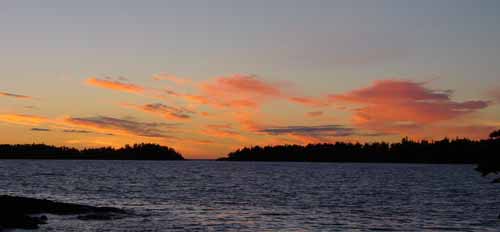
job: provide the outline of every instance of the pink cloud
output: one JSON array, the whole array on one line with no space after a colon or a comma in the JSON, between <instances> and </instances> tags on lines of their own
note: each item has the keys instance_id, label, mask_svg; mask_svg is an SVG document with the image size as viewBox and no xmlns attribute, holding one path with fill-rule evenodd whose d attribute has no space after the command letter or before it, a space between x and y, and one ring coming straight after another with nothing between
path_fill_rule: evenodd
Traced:
<instances>
[{"instance_id":1,"label":"pink cloud","mask_svg":"<svg viewBox=\"0 0 500 232\"><path fill-rule=\"evenodd\" d=\"M278 98L282 95L282 91L278 85L261 80L254 76L247 76L238 74L228 77L220 77L210 81L199 84L200 93L205 104L209 104L217 107L238 108L256 108L262 104L266 100L274 98Z\"/></svg>"},{"instance_id":2,"label":"pink cloud","mask_svg":"<svg viewBox=\"0 0 500 232\"><path fill-rule=\"evenodd\" d=\"M374 82L370 87L358 89L344 94L330 95L329 98L331 102L338 103L344 103L360 106L354 110L353 120L354 124L365 128L386 131L391 129L396 130L403 128L415 127L427 124L453 119L463 115L475 112L488 106L490 102L484 101L472 101L458 102L451 100L451 91L438 91L427 88L422 83L400 80L383 80Z\"/></svg>"},{"instance_id":3,"label":"pink cloud","mask_svg":"<svg viewBox=\"0 0 500 232\"><path fill-rule=\"evenodd\" d=\"M198 95L184 95L185 99L204 104L209 104L217 107L236 108L249 108L254 109L258 108L263 104L273 100L283 99L296 104L315 107L320 106L325 106L329 103L324 100L315 98L298 96L290 93L287 88L289 84L274 82L270 82L253 75L246 75L237 74L227 77L219 77L209 81L203 82L198 85L200 92Z\"/></svg>"},{"instance_id":4,"label":"pink cloud","mask_svg":"<svg viewBox=\"0 0 500 232\"><path fill-rule=\"evenodd\" d=\"M202 84L202 88L205 92L210 93L215 95L220 94L228 94L226 93L239 94L244 93L256 96L278 96L282 94L280 88L272 84L259 79L255 76L251 76L238 74L228 77L221 77L217 78L212 82Z\"/></svg>"},{"instance_id":5,"label":"pink cloud","mask_svg":"<svg viewBox=\"0 0 500 232\"><path fill-rule=\"evenodd\" d=\"M307 106L318 107L327 106L328 104L328 102L322 99L313 98L309 97L291 97L287 99L294 103L295 103Z\"/></svg>"}]
</instances>

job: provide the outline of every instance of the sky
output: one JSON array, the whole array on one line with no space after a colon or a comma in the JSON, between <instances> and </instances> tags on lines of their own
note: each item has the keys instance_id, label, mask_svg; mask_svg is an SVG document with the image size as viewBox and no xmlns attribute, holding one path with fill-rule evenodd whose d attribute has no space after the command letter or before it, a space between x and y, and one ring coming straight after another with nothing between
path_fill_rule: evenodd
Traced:
<instances>
[{"instance_id":1,"label":"sky","mask_svg":"<svg viewBox=\"0 0 500 232\"><path fill-rule=\"evenodd\" d=\"M288 0L242 1L217 0L147 1L39 1L7 0L0 3L0 143L43 143L81 148L107 146L117 147L138 142L151 142L173 147L188 158L217 158L243 146L285 144L301 144L344 141L351 142L398 141L405 136L417 140L463 137L478 139L485 138L491 131L500 127L500 8L500 2L495 0L467 1L404 0L356 1L313 0L303 1Z\"/></svg>"}]
</instances>

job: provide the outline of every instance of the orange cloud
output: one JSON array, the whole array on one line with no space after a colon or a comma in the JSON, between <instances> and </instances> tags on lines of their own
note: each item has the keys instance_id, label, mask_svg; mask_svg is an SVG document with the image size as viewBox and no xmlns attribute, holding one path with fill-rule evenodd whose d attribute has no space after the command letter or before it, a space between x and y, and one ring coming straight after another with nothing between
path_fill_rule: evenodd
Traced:
<instances>
[{"instance_id":1,"label":"orange cloud","mask_svg":"<svg viewBox=\"0 0 500 232\"><path fill-rule=\"evenodd\" d=\"M226 138L230 138L239 140L243 140L243 138L240 134L240 133L235 130L234 129L231 125L227 124L211 124L213 125L208 125L200 132L203 134L213 137Z\"/></svg>"},{"instance_id":2,"label":"orange cloud","mask_svg":"<svg viewBox=\"0 0 500 232\"><path fill-rule=\"evenodd\" d=\"M349 92L345 94L335 95L330 95L329 98L332 102L358 105L361 107L354 110L353 122L357 125L365 128L386 131L391 129L398 130L404 128L417 127L423 125L452 119L470 113L475 112L488 106L490 102L484 101L476 101L454 102L451 98L452 91L437 91L426 88L423 83L400 80L383 80L374 82L371 86Z\"/></svg>"},{"instance_id":3,"label":"orange cloud","mask_svg":"<svg viewBox=\"0 0 500 232\"><path fill-rule=\"evenodd\" d=\"M258 133L264 126L259 123L255 120L256 117L250 113L246 112L239 112L234 115L235 119L240 125L242 130L249 132L253 132Z\"/></svg>"},{"instance_id":4,"label":"orange cloud","mask_svg":"<svg viewBox=\"0 0 500 232\"><path fill-rule=\"evenodd\" d=\"M50 120L44 117L32 115L16 114L0 114L0 121L13 124L26 125L32 126L41 124L49 121Z\"/></svg>"},{"instance_id":5,"label":"orange cloud","mask_svg":"<svg viewBox=\"0 0 500 232\"><path fill-rule=\"evenodd\" d=\"M286 90L287 84L281 83L275 83L264 80L253 75L245 75L237 74L226 77L220 77L198 83L195 83L188 79L175 77L171 75L166 74L164 75L155 75L154 80L168 80L180 85L183 84L189 84L198 89L198 93L182 93L169 89L161 91L162 94L180 98L192 104L209 105L218 108L227 108L235 110L240 110L249 109L256 110L263 104L273 100L282 99L294 103L312 107L328 106L328 101L324 99L319 99L308 97L301 97L291 94Z\"/></svg>"},{"instance_id":6,"label":"orange cloud","mask_svg":"<svg viewBox=\"0 0 500 232\"><path fill-rule=\"evenodd\" d=\"M316 111L312 112L308 112L306 115L309 117L318 117L323 115L323 112L321 111Z\"/></svg>"},{"instance_id":7,"label":"orange cloud","mask_svg":"<svg viewBox=\"0 0 500 232\"><path fill-rule=\"evenodd\" d=\"M11 93L4 92L0 92L0 97L10 97L20 99L32 99L32 97L28 96L15 94Z\"/></svg>"},{"instance_id":8,"label":"orange cloud","mask_svg":"<svg viewBox=\"0 0 500 232\"><path fill-rule=\"evenodd\" d=\"M193 83L193 81L191 79L180 77L174 75L168 74L155 74L157 75L153 75L153 80L159 81L161 80L165 80L169 81L178 85L188 85Z\"/></svg>"},{"instance_id":9,"label":"orange cloud","mask_svg":"<svg viewBox=\"0 0 500 232\"><path fill-rule=\"evenodd\" d=\"M122 82L115 80L94 78L92 77L93 78L89 78L84 82L88 85L112 90L130 93L136 94L140 94L144 93L146 89L143 87L138 85L127 83Z\"/></svg>"}]
</instances>

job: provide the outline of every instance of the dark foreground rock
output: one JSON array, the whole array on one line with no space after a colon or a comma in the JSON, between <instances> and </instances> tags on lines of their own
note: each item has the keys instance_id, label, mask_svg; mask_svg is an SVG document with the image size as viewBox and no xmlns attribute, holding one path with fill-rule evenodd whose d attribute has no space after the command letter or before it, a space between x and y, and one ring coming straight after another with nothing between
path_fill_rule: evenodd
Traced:
<instances>
[{"instance_id":1,"label":"dark foreground rock","mask_svg":"<svg viewBox=\"0 0 500 232\"><path fill-rule=\"evenodd\" d=\"M3 229L37 229L42 224L46 224L48 219L44 214L65 215L78 215L77 219L86 220L110 220L122 218L129 214L127 211L121 209L109 207L96 207L84 205L68 203L63 203L46 200L12 196L4 195L0 195L0 232Z\"/></svg>"}]
</instances>

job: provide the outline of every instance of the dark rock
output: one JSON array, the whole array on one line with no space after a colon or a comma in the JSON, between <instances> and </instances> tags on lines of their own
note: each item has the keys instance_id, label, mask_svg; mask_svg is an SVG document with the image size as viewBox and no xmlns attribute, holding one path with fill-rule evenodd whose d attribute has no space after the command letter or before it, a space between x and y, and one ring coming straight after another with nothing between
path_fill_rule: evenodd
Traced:
<instances>
[{"instance_id":1,"label":"dark rock","mask_svg":"<svg viewBox=\"0 0 500 232\"><path fill-rule=\"evenodd\" d=\"M32 215L44 214L67 215L82 215L77 218L83 220L110 220L122 218L129 213L121 209L109 207L96 207L77 204L56 202L48 200L35 199L31 198L0 195L0 228L9 229L19 228L20 229L37 229L42 224L46 224L48 219L46 215L38 216L34 216Z\"/></svg>"},{"instance_id":2,"label":"dark rock","mask_svg":"<svg viewBox=\"0 0 500 232\"><path fill-rule=\"evenodd\" d=\"M2 212L1 214L0 212L0 228L5 228L10 229L8 228L30 229L38 229L40 224L44 224L44 222L41 222L39 218L17 213L10 213L12 214Z\"/></svg>"}]
</instances>

